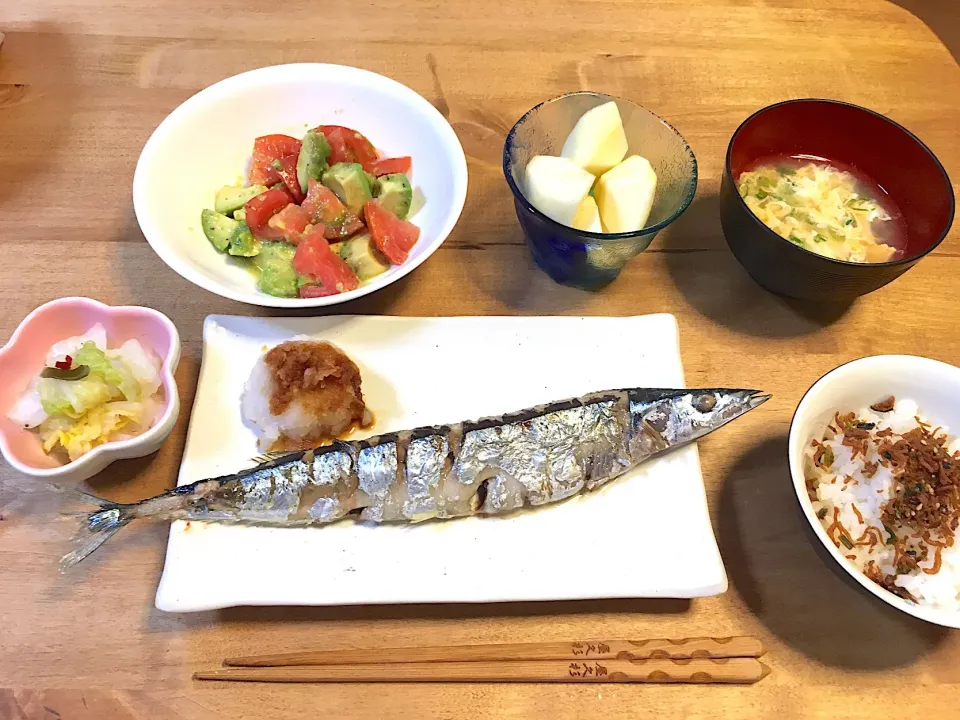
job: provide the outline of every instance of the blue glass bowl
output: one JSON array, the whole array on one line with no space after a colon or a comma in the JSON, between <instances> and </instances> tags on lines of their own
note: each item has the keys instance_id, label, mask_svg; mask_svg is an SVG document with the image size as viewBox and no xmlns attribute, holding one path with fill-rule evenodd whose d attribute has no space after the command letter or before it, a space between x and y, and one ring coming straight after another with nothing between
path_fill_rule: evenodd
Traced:
<instances>
[{"instance_id":1,"label":"blue glass bowl","mask_svg":"<svg viewBox=\"0 0 960 720\"><path fill-rule=\"evenodd\" d=\"M558 283L589 289L598 288L614 280L628 261L648 247L658 232L678 218L692 202L697 186L697 163L693 152L682 136L670 125L651 112L632 102L600 93L575 92L541 103L526 113L512 128L506 138L503 156L504 175L514 195L517 216L534 259L538 266ZM528 160L537 155L559 155L566 138L584 112L611 100L617 103L628 142L628 155L639 154L650 162L658 177L656 195L647 226L637 232L617 233L595 233L573 229L549 218L533 207L524 195L524 173Z\"/></svg>"}]
</instances>

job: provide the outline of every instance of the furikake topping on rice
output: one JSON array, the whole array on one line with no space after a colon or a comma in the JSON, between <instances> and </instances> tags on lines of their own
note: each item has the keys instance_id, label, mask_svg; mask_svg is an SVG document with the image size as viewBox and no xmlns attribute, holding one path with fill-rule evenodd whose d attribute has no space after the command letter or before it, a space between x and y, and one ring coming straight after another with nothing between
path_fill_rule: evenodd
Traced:
<instances>
[{"instance_id":1,"label":"furikake topping on rice","mask_svg":"<svg viewBox=\"0 0 960 720\"><path fill-rule=\"evenodd\" d=\"M896 401L892 397L870 406L870 411L884 414L874 421L858 417L857 413L836 414L822 441L813 438L809 457L813 466L807 477L807 489L812 501L826 505L816 510L832 542L873 581L900 596L916 602L920 601L904 585L913 586L923 580L897 583L897 577L911 575L917 578L941 572L943 550L953 547L960 518L960 451L950 452L950 437L938 427L934 428L917 414L913 416L914 426L908 430L909 418L897 420L899 432L886 425ZM844 450L842 462L833 456L837 441L849 451L849 461ZM875 490L869 485L882 468L886 471ZM841 520L841 507L849 508L845 521L856 530L852 533ZM848 490L853 486L861 486L852 495ZM831 486L823 493L825 481Z\"/></svg>"},{"instance_id":2,"label":"furikake topping on rice","mask_svg":"<svg viewBox=\"0 0 960 720\"><path fill-rule=\"evenodd\" d=\"M893 469L896 480L894 497L886 503L883 513L884 524L893 527L908 527L919 533L926 544L937 548L937 559L933 572L939 567L939 551L944 547L952 545L960 517L960 453L949 453L946 448L948 437L938 429L931 431L930 426L918 420L918 427L898 437L894 435L885 436L878 447L882 465ZM939 538L939 542L933 539L934 534Z\"/></svg>"},{"instance_id":3,"label":"furikake topping on rice","mask_svg":"<svg viewBox=\"0 0 960 720\"><path fill-rule=\"evenodd\" d=\"M895 396L892 396L870 406L870 409L879 413L884 413L892 411L895 405Z\"/></svg>"}]
</instances>

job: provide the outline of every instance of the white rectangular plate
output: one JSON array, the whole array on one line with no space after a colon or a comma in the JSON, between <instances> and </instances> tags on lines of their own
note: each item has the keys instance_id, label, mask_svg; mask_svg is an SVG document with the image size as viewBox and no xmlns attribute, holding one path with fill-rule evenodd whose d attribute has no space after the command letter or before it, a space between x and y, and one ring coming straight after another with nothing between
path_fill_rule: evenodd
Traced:
<instances>
[{"instance_id":1,"label":"white rectangular plate","mask_svg":"<svg viewBox=\"0 0 960 720\"><path fill-rule=\"evenodd\" d=\"M696 597L722 593L728 584L709 519L696 446L688 446L641 466L594 493L503 518L470 518L413 525L368 525L348 521L321 528L284 529L173 522L156 606L165 611L195 611L239 605L314 605L518 601L638 597ZM205 323L202 368L178 484L242 470L258 452L256 437L240 418L240 393L257 358L269 347L302 334L337 344L361 367L365 400L377 418L370 434L496 415L594 391L630 387L684 387L677 326L670 314L625 318L413 318L345 316L301 318L208 317Z\"/></svg>"}]
</instances>

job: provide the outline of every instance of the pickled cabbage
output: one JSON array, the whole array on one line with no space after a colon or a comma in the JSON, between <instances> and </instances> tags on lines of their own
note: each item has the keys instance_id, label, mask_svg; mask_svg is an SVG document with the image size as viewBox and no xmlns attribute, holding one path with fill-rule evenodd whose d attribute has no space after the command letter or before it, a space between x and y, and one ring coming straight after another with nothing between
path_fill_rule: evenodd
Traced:
<instances>
[{"instance_id":1,"label":"pickled cabbage","mask_svg":"<svg viewBox=\"0 0 960 720\"><path fill-rule=\"evenodd\" d=\"M64 451L71 462L104 442L136 436L151 427L162 407L158 397L161 385L160 360L133 339L114 349L108 349L105 329L97 324L87 333L55 344L47 354L47 367L74 368L85 365L90 372L78 381L39 376L34 378L15 403L8 416L20 426L38 431L44 452L49 453Z\"/></svg>"}]
</instances>

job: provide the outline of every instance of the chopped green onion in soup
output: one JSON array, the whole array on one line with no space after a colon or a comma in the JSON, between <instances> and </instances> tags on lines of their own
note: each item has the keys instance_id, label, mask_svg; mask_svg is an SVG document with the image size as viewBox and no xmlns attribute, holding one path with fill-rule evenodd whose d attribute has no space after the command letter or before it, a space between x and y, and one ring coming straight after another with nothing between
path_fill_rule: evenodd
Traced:
<instances>
[{"instance_id":1,"label":"chopped green onion in soup","mask_svg":"<svg viewBox=\"0 0 960 720\"><path fill-rule=\"evenodd\" d=\"M858 180L851 174L825 164L808 163L798 167L766 165L741 174L738 183L739 193L750 210L767 226L782 237L808 250L834 259L856 262L886 262L894 256L897 249L878 240L873 233L873 223L889 221L892 217L873 200L858 193Z\"/></svg>"}]
</instances>

